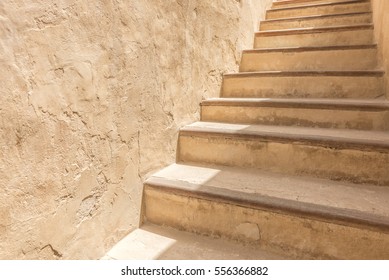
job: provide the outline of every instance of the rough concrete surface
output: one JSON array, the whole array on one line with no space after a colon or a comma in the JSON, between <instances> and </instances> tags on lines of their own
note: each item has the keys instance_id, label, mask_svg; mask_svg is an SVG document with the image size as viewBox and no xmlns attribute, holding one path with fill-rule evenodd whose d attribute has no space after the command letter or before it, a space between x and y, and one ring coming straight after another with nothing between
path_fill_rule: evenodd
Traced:
<instances>
[{"instance_id":1,"label":"rough concrete surface","mask_svg":"<svg viewBox=\"0 0 389 280\"><path fill-rule=\"evenodd\" d=\"M0 2L0 252L0 259L98 259L119 240L138 225L143 180L145 176L174 160L178 128L199 118L199 103L203 98L218 96L222 73L237 70L242 48L252 48L253 33L271 0L217 0L213 1L173 0L132 1L116 0L81 1L69 0L12 0Z\"/></svg>"}]
</instances>

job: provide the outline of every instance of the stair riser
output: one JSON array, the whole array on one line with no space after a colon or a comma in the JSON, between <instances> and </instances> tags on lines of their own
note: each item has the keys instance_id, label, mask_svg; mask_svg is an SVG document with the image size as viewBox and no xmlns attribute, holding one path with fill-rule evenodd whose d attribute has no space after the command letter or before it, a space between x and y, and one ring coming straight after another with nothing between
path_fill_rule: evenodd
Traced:
<instances>
[{"instance_id":1,"label":"stair riser","mask_svg":"<svg viewBox=\"0 0 389 280\"><path fill-rule=\"evenodd\" d=\"M214 105L212 106L201 106L201 120L208 122L236 123L247 124L260 124L271 125L296 126L330 128L350 129L371 130L389 130L389 111L366 111L346 110L316 109L294 108L260 107L232 106L222 106Z\"/></svg>"},{"instance_id":2,"label":"stair riser","mask_svg":"<svg viewBox=\"0 0 389 280\"><path fill-rule=\"evenodd\" d=\"M274 2L272 6L272 8L278 8L293 7L305 5L311 5L318 4L333 3L345 2L345 0L305 0L302 1L289 1L292 3L280 3ZM349 1L352 2L352 0Z\"/></svg>"},{"instance_id":3,"label":"stair riser","mask_svg":"<svg viewBox=\"0 0 389 280\"><path fill-rule=\"evenodd\" d=\"M224 237L272 250L281 252L295 258L354 259L389 259L389 239L387 234L373 230L330 223L310 218L285 214L250 208L213 200L168 193L146 185L144 195L145 214L147 221L205 235Z\"/></svg>"},{"instance_id":4,"label":"stair riser","mask_svg":"<svg viewBox=\"0 0 389 280\"><path fill-rule=\"evenodd\" d=\"M342 26L343 25L350 25L371 24L372 20L371 14L361 14L363 15L347 16L331 17L310 19L294 20L272 22L272 21L267 22L265 21L260 23L260 30L262 31L273 30L294 29L298 28L319 27Z\"/></svg>"},{"instance_id":5,"label":"stair riser","mask_svg":"<svg viewBox=\"0 0 389 280\"><path fill-rule=\"evenodd\" d=\"M266 77L237 77L232 76L223 78L222 97L261 97L276 98L287 97L296 98L300 97L313 98L375 98L384 94L384 87L383 78L374 76L366 77L356 77L316 76L276 77L278 76Z\"/></svg>"},{"instance_id":6,"label":"stair riser","mask_svg":"<svg viewBox=\"0 0 389 280\"><path fill-rule=\"evenodd\" d=\"M287 47L318 47L333 46L356 45L366 45L374 43L374 35L372 29L359 29L357 30L348 30L332 32L313 33L285 35L277 35L269 36L259 33L256 34L254 42L254 48L278 48Z\"/></svg>"},{"instance_id":7,"label":"stair riser","mask_svg":"<svg viewBox=\"0 0 389 280\"><path fill-rule=\"evenodd\" d=\"M295 143L291 140L281 142L257 137L245 138L222 134L218 135L206 133L200 136L187 132L184 136L181 131L179 139L179 146L178 161L185 163L191 162L255 168L268 171L294 175L306 175L335 180L349 181L355 183L371 183L380 185L389 184L389 151L383 152L374 150L370 151L365 151L357 149L335 148L326 144L319 145L308 143Z\"/></svg>"},{"instance_id":8,"label":"stair riser","mask_svg":"<svg viewBox=\"0 0 389 280\"><path fill-rule=\"evenodd\" d=\"M240 69L241 72L262 71L285 71L294 70L298 71L311 70L356 70L375 69L377 66L377 51L374 47L370 49L356 49L334 50L310 51L298 51L294 52L290 51L280 52L243 52Z\"/></svg>"},{"instance_id":9,"label":"stair riser","mask_svg":"<svg viewBox=\"0 0 389 280\"><path fill-rule=\"evenodd\" d=\"M266 19L275 19L295 17L305 16L324 15L335 14L350 13L367 12L371 12L371 6L369 2L364 3L342 4L333 5L329 5L316 7L302 8L289 9L281 10L269 10L266 15Z\"/></svg>"}]
</instances>

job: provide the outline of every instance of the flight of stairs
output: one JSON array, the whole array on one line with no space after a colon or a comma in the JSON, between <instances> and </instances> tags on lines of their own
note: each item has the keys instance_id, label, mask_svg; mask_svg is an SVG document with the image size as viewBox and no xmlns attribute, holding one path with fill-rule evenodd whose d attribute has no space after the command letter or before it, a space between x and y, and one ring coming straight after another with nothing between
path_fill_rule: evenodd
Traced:
<instances>
[{"instance_id":1,"label":"flight of stairs","mask_svg":"<svg viewBox=\"0 0 389 280\"><path fill-rule=\"evenodd\" d=\"M201 103L201 121L180 129L176 163L153 175L145 182L143 200L143 220L148 224L166 226L196 234L235 240L263 250L269 250L292 258L325 259L389 259L389 102L385 99L384 74L378 67L377 48L374 39L370 1L364 0L275 0L255 36L254 49L243 52L239 73L224 75L220 98L206 100Z\"/></svg>"}]
</instances>

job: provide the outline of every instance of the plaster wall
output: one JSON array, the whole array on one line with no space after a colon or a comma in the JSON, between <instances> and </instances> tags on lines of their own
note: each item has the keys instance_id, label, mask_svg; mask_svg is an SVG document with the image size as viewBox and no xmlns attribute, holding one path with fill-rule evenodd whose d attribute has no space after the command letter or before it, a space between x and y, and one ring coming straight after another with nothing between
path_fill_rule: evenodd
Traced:
<instances>
[{"instance_id":1,"label":"plaster wall","mask_svg":"<svg viewBox=\"0 0 389 280\"><path fill-rule=\"evenodd\" d=\"M92 259L101 257L115 243L138 225L143 180L148 174L174 161L178 128L199 118L200 100L207 97L215 97L219 95L222 72L237 71L242 48L252 48L254 31L272 0L220 0L206 1L184 0L142 0L136 1L114 0L81 1L69 0L8 0L0 3L0 259Z\"/></svg>"},{"instance_id":2,"label":"plaster wall","mask_svg":"<svg viewBox=\"0 0 389 280\"><path fill-rule=\"evenodd\" d=\"M385 0L372 0L373 15L376 40L378 44L379 50L379 57L381 62L380 65L386 72L386 97L389 97L389 37L389 1Z\"/></svg>"}]
</instances>

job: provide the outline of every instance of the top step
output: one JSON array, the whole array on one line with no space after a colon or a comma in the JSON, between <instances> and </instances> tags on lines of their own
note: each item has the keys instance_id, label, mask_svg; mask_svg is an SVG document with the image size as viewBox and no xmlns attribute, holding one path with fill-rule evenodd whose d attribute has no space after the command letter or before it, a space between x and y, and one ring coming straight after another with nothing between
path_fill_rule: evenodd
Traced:
<instances>
[{"instance_id":1,"label":"top step","mask_svg":"<svg viewBox=\"0 0 389 280\"><path fill-rule=\"evenodd\" d=\"M357 2L360 0L277 0L279 1L274 1L272 7L275 8L279 8L290 7L306 5L317 4L327 4L332 3L347 2Z\"/></svg>"},{"instance_id":2,"label":"top step","mask_svg":"<svg viewBox=\"0 0 389 280\"><path fill-rule=\"evenodd\" d=\"M332 15L348 13L352 13L371 12L371 6L370 2L362 0L357 1L345 1L333 3L311 4L297 6L291 7L273 8L267 11L266 15L266 19L275 19L297 17L309 16L322 15Z\"/></svg>"}]
</instances>

